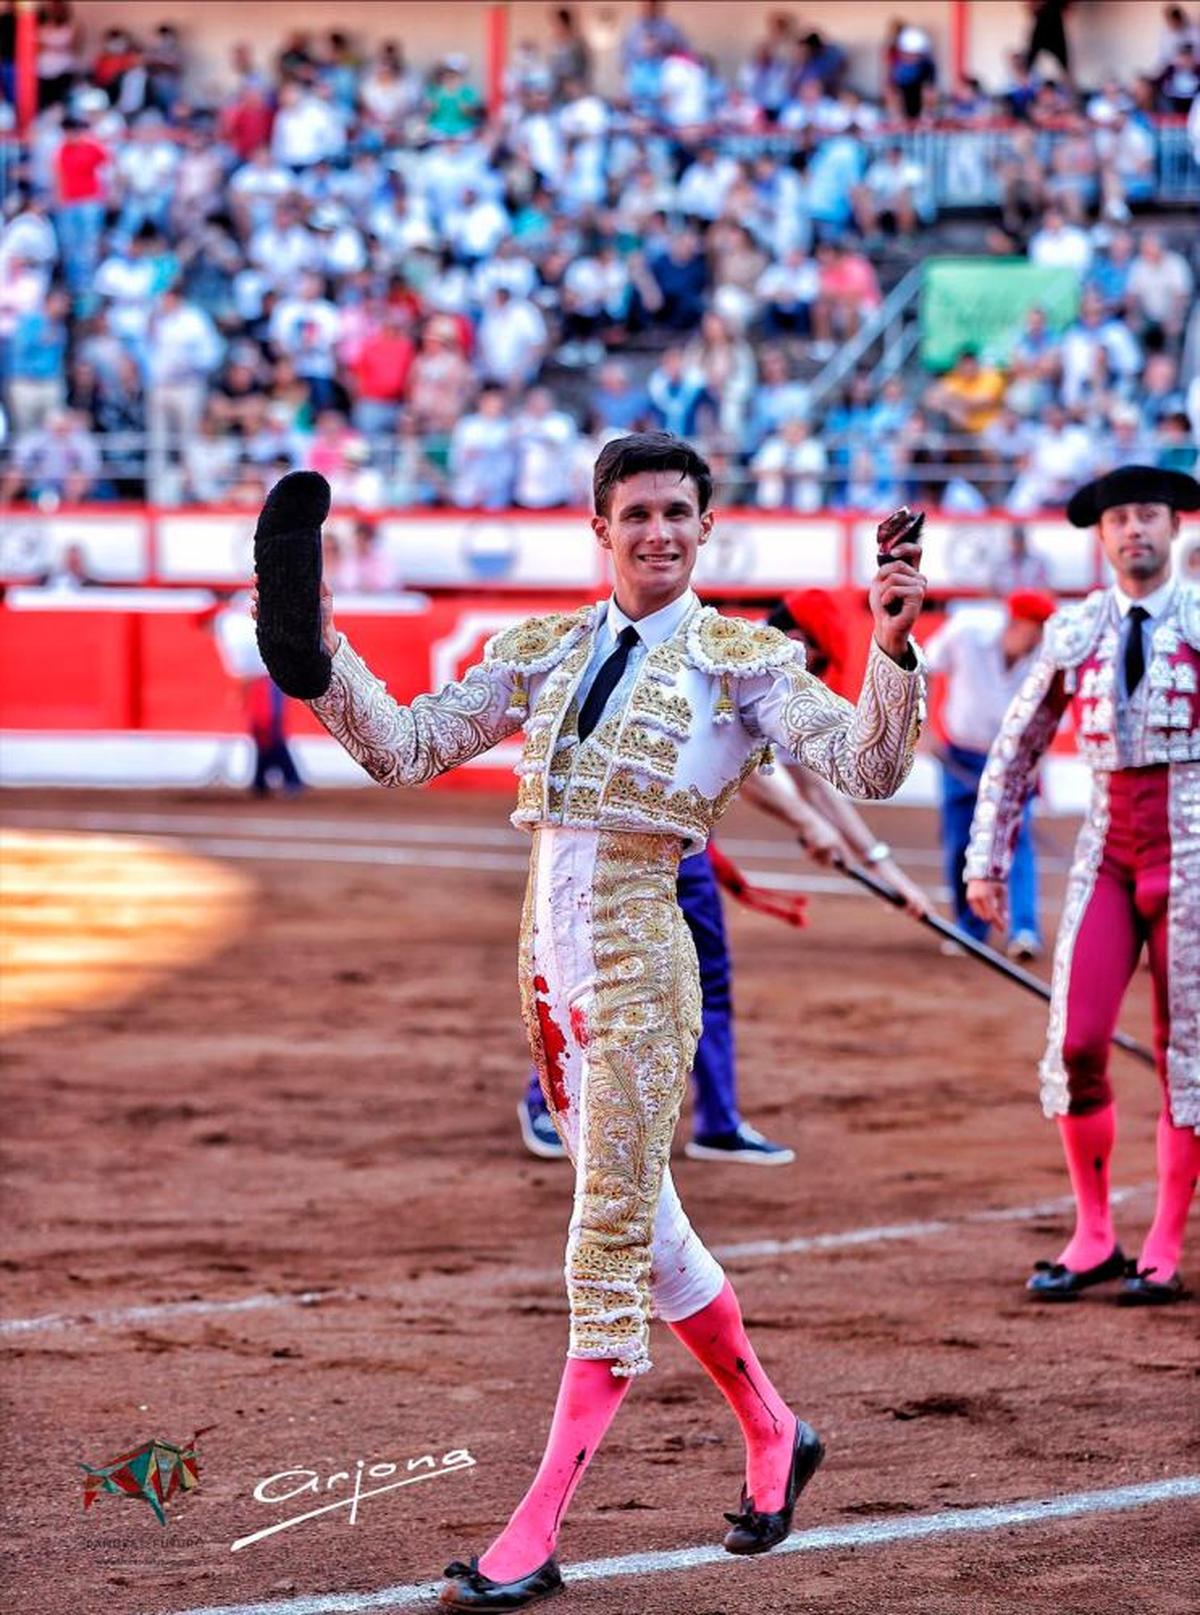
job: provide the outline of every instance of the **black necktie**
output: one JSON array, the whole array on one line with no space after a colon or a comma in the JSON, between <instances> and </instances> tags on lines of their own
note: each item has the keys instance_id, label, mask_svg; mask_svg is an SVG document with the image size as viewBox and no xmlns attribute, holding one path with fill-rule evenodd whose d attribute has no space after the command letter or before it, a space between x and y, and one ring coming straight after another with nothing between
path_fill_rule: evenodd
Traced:
<instances>
[{"instance_id":1,"label":"black necktie","mask_svg":"<svg viewBox=\"0 0 1200 1615\"><path fill-rule=\"evenodd\" d=\"M595 728L614 689L622 676L630 653L640 639L634 626L626 626L619 635L616 648L603 663L597 673L580 712L577 729L580 742L584 741Z\"/></svg>"},{"instance_id":2,"label":"black necktie","mask_svg":"<svg viewBox=\"0 0 1200 1615\"><path fill-rule=\"evenodd\" d=\"M1145 662L1142 625L1149 615L1146 609L1135 605L1128 612L1128 635L1125 648L1124 661L1126 688L1127 695L1132 696L1143 676L1145 669Z\"/></svg>"}]
</instances>

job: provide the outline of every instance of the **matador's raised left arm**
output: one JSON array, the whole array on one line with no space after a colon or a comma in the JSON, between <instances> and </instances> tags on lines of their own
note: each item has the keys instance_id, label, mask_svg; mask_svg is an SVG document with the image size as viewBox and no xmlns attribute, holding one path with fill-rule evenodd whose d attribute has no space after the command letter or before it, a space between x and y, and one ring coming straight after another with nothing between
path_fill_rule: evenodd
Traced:
<instances>
[{"instance_id":1,"label":"matador's raised left arm","mask_svg":"<svg viewBox=\"0 0 1200 1615\"><path fill-rule=\"evenodd\" d=\"M884 799L894 795L909 774L925 714L926 671L923 656L914 642L910 648L913 667L905 669L873 640L857 705L833 693L804 667L802 649L794 645L795 657L782 667L743 684L740 708L744 721L842 793L859 799Z\"/></svg>"}]
</instances>

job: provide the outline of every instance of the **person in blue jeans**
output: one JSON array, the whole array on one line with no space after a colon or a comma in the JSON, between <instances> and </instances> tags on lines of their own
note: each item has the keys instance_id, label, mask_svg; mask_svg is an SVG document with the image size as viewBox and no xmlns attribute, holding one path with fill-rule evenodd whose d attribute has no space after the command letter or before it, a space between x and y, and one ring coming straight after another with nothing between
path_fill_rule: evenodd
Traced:
<instances>
[{"instance_id":1,"label":"person in blue jeans","mask_svg":"<svg viewBox=\"0 0 1200 1615\"><path fill-rule=\"evenodd\" d=\"M1005 619L972 611L954 615L924 646L930 672L946 676L946 699L941 720L947 741L941 751L941 833L945 878L953 896L956 924L976 940L985 941L989 926L975 915L966 902L964 872L972 819L988 752L1010 702L1024 680L1042 636L1044 625L1056 608L1052 595L1028 588L1009 595ZM1010 875L1008 956L1025 961L1038 958L1043 950L1038 911L1038 879L1032 835L1030 799L1023 812Z\"/></svg>"}]
</instances>

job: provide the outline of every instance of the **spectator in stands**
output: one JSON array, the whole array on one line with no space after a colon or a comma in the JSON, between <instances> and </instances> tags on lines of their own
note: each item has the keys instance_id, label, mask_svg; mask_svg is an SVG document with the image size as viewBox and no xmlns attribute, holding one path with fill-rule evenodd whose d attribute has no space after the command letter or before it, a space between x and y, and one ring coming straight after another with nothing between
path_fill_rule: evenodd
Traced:
<instances>
[{"instance_id":1,"label":"spectator in stands","mask_svg":"<svg viewBox=\"0 0 1200 1615\"><path fill-rule=\"evenodd\" d=\"M949 372L930 385L925 394L926 407L944 416L952 431L973 436L980 434L997 420L1003 407L1007 383L1003 374L997 367L982 364L974 347L964 347Z\"/></svg>"},{"instance_id":2,"label":"spectator in stands","mask_svg":"<svg viewBox=\"0 0 1200 1615\"><path fill-rule=\"evenodd\" d=\"M835 339L845 339L856 333L862 321L879 307L882 297L874 267L863 253L845 244L825 241L819 245L816 253L819 276L819 297L813 309L814 356L831 357Z\"/></svg>"},{"instance_id":3,"label":"spectator in stands","mask_svg":"<svg viewBox=\"0 0 1200 1615\"><path fill-rule=\"evenodd\" d=\"M556 88L561 94L565 86L574 84L586 89L591 83L591 54L580 30L573 10L568 7L556 7L551 14L551 41L547 51L547 66Z\"/></svg>"},{"instance_id":4,"label":"spectator in stands","mask_svg":"<svg viewBox=\"0 0 1200 1615\"><path fill-rule=\"evenodd\" d=\"M64 403L69 299L63 290L53 290L34 304L18 313L10 336L6 371L7 381L5 394L12 430L17 437L27 436L42 427L48 415L60 412Z\"/></svg>"},{"instance_id":5,"label":"spectator in stands","mask_svg":"<svg viewBox=\"0 0 1200 1615\"><path fill-rule=\"evenodd\" d=\"M1063 335L1061 347L1062 376L1061 395L1063 402L1071 409L1096 401L1114 384L1126 390L1142 368L1142 352L1136 337L1122 316L1107 315L1102 298L1096 290L1088 289L1083 292L1079 318Z\"/></svg>"},{"instance_id":6,"label":"spectator in stands","mask_svg":"<svg viewBox=\"0 0 1200 1615\"><path fill-rule=\"evenodd\" d=\"M401 138L407 121L420 109L421 89L418 78L406 65L400 47L389 41L380 51L370 66L363 74L358 86L358 104L362 114L364 129L368 131L385 147Z\"/></svg>"},{"instance_id":7,"label":"spectator in stands","mask_svg":"<svg viewBox=\"0 0 1200 1615\"><path fill-rule=\"evenodd\" d=\"M578 437L576 424L570 415L555 406L552 394L545 387L536 387L528 393L514 421L514 434L517 460L513 498L517 505L530 509L554 508L568 503L573 493L572 470Z\"/></svg>"},{"instance_id":8,"label":"spectator in stands","mask_svg":"<svg viewBox=\"0 0 1200 1615\"><path fill-rule=\"evenodd\" d=\"M204 413L209 381L221 361L223 345L213 322L203 311L186 303L177 285L164 290L147 329L147 408L148 448L152 479L159 484L172 451L179 450L194 435Z\"/></svg>"},{"instance_id":9,"label":"spectator in stands","mask_svg":"<svg viewBox=\"0 0 1200 1615\"><path fill-rule=\"evenodd\" d=\"M862 184L852 189L851 198L856 225L862 235L869 238L877 237L881 228L906 237L914 236L921 224L932 223L932 214L926 192L927 181L924 167L914 159L907 157L901 144L890 144L868 169Z\"/></svg>"},{"instance_id":10,"label":"spectator in stands","mask_svg":"<svg viewBox=\"0 0 1200 1615\"><path fill-rule=\"evenodd\" d=\"M750 468L756 486L756 503L763 509L786 509L814 513L826 503L824 478L828 467L827 452L822 442L812 436L808 421L797 416L784 420L776 431L764 440L753 457Z\"/></svg>"},{"instance_id":11,"label":"spectator in stands","mask_svg":"<svg viewBox=\"0 0 1200 1615\"><path fill-rule=\"evenodd\" d=\"M603 363L596 375L594 386L589 396L592 431L624 433L639 430L649 411L649 401L645 392L632 382L628 365L622 359L610 358Z\"/></svg>"},{"instance_id":12,"label":"spectator in stands","mask_svg":"<svg viewBox=\"0 0 1200 1615\"><path fill-rule=\"evenodd\" d=\"M281 85L271 136L271 147L274 158L282 167L297 175L320 161L340 157L346 148L346 125L325 87L310 89L295 81Z\"/></svg>"},{"instance_id":13,"label":"spectator in stands","mask_svg":"<svg viewBox=\"0 0 1200 1615\"><path fill-rule=\"evenodd\" d=\"M476 391L476 380L470 364L463 353L459 331L454 319L437 315L425 325L410 376L409 406L420 429L435 435L448 433L465 412Z\"/></svg>"},{"instance_id":14,"label":"spectator in stands","mask_svg":"<svg viewBox=\"0 0 1200 1615\"><path fill-rule=\"evenodd\" d=\"M537 376L546 350L547 332L545 320L536 304L530 299L513 297L506 287L498 286L491 295L480 320L477 334L479 361L484 378L505 388L521 389L530 385Z\"/></svg>"},{"instance_id":15,"label":"spectator in stands","mask_svg":"<svg viewBox=\"0 0 1200 1615\"><path fill-rule=\"evenodd\" d=\"M68 0L46 0L37 11L37 47L36 70L39 108L44 109L66 100L82 67L82 36Z\"/></svg>"},{"instance_id":16,"label":"spectator in stands","mask_svg":"<svg viewBox=\"0 0 1200 1615\"><path fill-rule=\"evenodd\" d=\"M1099 184L1096 157L1091 140L1085 135L1063 135L1054 145L1051 151L1049 167L1044 183L1044 191L1050 205L1056 208L1070 225L1083 225L1089 213L1094 209L1099 192Z\"/></svg>"},{"instance_id":17,"label":"spectator in stands","mask_svg":"<svg viewBox=\"0 0 1200 1615\"><path fill-rule=\"evenodd\" d=\"M129 137L118 152L115 165L121 209L115 239L128 245L144 224L152 224L157 234L164 234L167 228L173 185L180 161L179 148L168 136L162 113L146 110L134 123Z\"/></svg>"},{"instance_id":18,"label":"spectator in stands","mask_svg":"<svg viewBox=\"0 0 1200 1615\"><path fill-rule=\"evenodd\" d=\"M1158 82L1158 104L1161 111L1169 116L1186 116L1200 90L1200 51L1194 41L1188 40L1178 45L1169 65Z\"/></svg>"},{"instance_id":19,"label":"spectator in stands","mask_svg":"<svg viewBox=\"0 0 1200 1615\"><path fill-rule=\"evenodd\" d=\"M1128 229L1118 229L1111 232L1107 241L1091 263L1086 284L1095 288L1109 309L1114 309L1124 302L1134 259L1134 237Z\"/></svg>"},{"instance_id":20,"label":"spectator in stands","mask_svg":"<svg viewBox=\"0 0 1200 1615\"><path fill-rule=\"evenodd\" d=\"M571 264L563 278L561 298L564 346L558 355L560 362L597 362L603 355L604 348L620 341L630 314L634 293L628 267L611 240L601 240L594 253L582 255Z\"/></svg>"},{"instance_id":21,"label":"spectator in stands","mask_svg":"<svg viewBox=\"0 0 1200 1615\"><path fill-rule=\"evenodd\" d=\"M1178 383L1178 365L1174 357L1166 353L1154 353L1147 358L1141 380L1138 399L1141 417L1149 429L1155 432L1166 418L1185 411L1185 395Z\"/></svg>"},{"instance_id":22,"label":"spectator in stands","mask_svg":"<svg viewBox=\"0 0 1200 1615\"><path fill-rule=\"evenodd\" d=\"M1160 421L1158 431L1158 448L1155 455L1154 463L1163 468L1194 474L1200 462L1200 454L1192 434L1187 413L1181 411L1164 416Z\"/></svg>"},{"instance_id":23,"label":"spectator in stands","mask_svg":"<svg viewBox=\"0 0 1200 1615\"><path fill-rule=\"evenodd\" d=\"M852 194L862 175L864 162L862 141L848 134L836 134L820 141L810 159L805 174L805 206L820 241L837 241L844 235L852 220Z\"/></svg>"},{"instance_id":24,"label":"spectator in stands","mask_svg":"<svg viewBox=\"0 0 1200 1615\"><path fill-rule=\"evenodd\" d=\"M453 503L460 508L501 509L511 504L517 465L516 445L513 424L505 415L505 397L501 388L488 386L481 391L475 412L464 417L454 426L449 451L450 490Z\"/></svg>"},{"instance_id":25,"label":"spectator in stands","mask_svg":"<svg viewBox=\"0 0 1200 1615\"><path fill-rule=\"evenodd\" d=\"M697 149L695 158L683 172L676 188L675 201L677 208L691 219L712 223L723 213L728 192L738 175L740 167L732 157L720 154L714 144L706 142Z\"/></svg>"},{"instance_id":26,"label":"spectator in stands","mask_svg":"<svg viewBox=\"0 0 1200 1615\"><path fill-rule=\"evenodd\" d=\"M1146 201L1153 192L1156 148L1153 128L1141 115L1132 115L1124 109L1116 109L1101 122L1095 133L1094 141L1099 167L1103 217L1116 222L1130 218L1130 204Z\"/></svg>"},{"instance_id":27,"label":"spectator in stands","mask_svg":"<svg viewBox=\"0 0 1200 1615\"><path fill-rule=\"evenodd\" d=\"M1041 267L1058 267L1071 269L1082 277L1086 274L1092 260L1093 250L1087 233L1076 225L1068 224L1060 208L1052 207L1047 209L1040 228L1031 237L1028 249L1029 261Z\"/></svg>"},{"instance_id":28,"label":"spectator in stands","mask_svg":"<svg viewBox=\"0 0 1200 1615\"><path fill-rule=\"evenodd\" d=\"M1009 508L1014 514L1025 515L1044 509L1061 508L1076 488L1093 474L1098 458L1095 444L1086 428L1070 417L1059 403L1051 403L1045 411L1043 419L1032 427L1030 451L1020 470L1008 501Z\"/></svg>"},{"instance_id":29,"label":"spectator in stands","mask_svg":"<svg viewBox=\"0 0 1200 1615\"><path fill-rule=\"evenodd\" d=\"M37 272L48 275L54 268L59 258L58 241L50 217L45 197L14 185L4 200L4 225L0 235L0 265L16 258Z\"/></svg>"},{"instance_id":30,"label":"spectator in stands","mask_svg":"<svg viewBox=\"0 0 1200 1615\"><path fill-rule=\"evenodd\" d=\"M183 498L186 503L214 504L222 502L228 494L237 478L240 448L237 438L226 431L219 409L210 404L200 421L196 433L188 439L183 448Z\"/></svg>"},{"instance_id":31,"label":"spectator in stands","mask_svg":"<svg viewBox=\"0 0 1200 1615\"><path fill-rule=\"evenodd\" d=\"M687 368L683 347L673 346L664 351L658 364L647 378L646 391L655 424L677 437L690 438L703 430L701 423L702 414L706 428L710 429L716 418L717 401L706 388L702 377Z\"/></svg>"},{"instance_id":32,"label":"spectator in stands","mask_svg":"<svg viewBox=\"0 0 1200 1615\"><path fill-rule=\"evenodd\" d=\"M352 415L355 427L371 439L394 430L401 404L407 389L416 351L408 329L409 321L404 309L384 303L377 318L365 332L354 357L348 365L354 396Z\"/></svg>"},{"instance_id":33,"label":"spectator in stands","mask_svg":"<svg viewBox=\"0 0 1200 1615\"><path fill-rule=\"evenodd\" d=\"M299 273L316 267L318 255L314 238L303 222L303 210L292 201L283 201L276 208L270 222L256 230L249 240L247 254L250 264L260 270L268 285L286 291Z\"/></svg>"},{"instance_id":34,"label":"spectator in stands","mask_svg":"<svg viewBox=\"0 0 1200 1615\"><path fill-rule=\"evenodd\" d=\"M110 165L109 148L93 137L81 120L73 117L62 120L63 137L55 159L55 218L67 283L79 311L88 311L95 305L91 285L98 261L106 204L106 174Z\"/></svg>"},{"instance_id":35,"label":"spectator in stands","mask_svg":"<svg viewBox=\"0 0 1200 1615\"><path fill-rule=\"evenodd\" d=\"M802 247L792 247L780 261L769 263L758 279L754 290L761 309L765 329L769 336L810 336L812 329L812 310L819 294L820 278L817 266Z\"/></svg>"},{"instance_id":36,"label":"spectator in stands","mask_svg":"<svg viewBox=\"0 0 1200 1615\"><path fill-rule=\"evenodd\" d=\"M928 36L920 29L912 26L903 26L897 35L894 59L889 69L884 101L890 112L911 122L920 118L934 107L936 100L937 70Z\"/></svg>"},{"instance_id":37,"label":"spectator in stands","mask_svg":"<svg viewBox=\"0 0 1200 1615\"><path fill-rule=\"evenodd\" d=\"M18 437L15 442L11 467L4 477L0 496L7 504L24 491L29 498L40 501L78 503L96 495L101 462L98 444L77 415L67 410L57 409L48 413L40 426Z\"/></svg>"},{"instance_id":38,"label":"spectator in stands","mask_svg":"<svg viewBox=\"0 0 1200 1615\"><path fill-rule=\"evenodd\" d=\"M685 228L672 233L667 248L648 253L647 263L658 290L661 305L655 312L656 321L673 331L686 332L694 330L700 324L708 281L707 265L696 232Z\"/></svg>"},{"instance_id":39,"label":"spectator in stands","mask_svg":"<svg viewBox=\"0 0 1200 1615\"><path fill-rule=\"evenodd\" d=\"M744 434L747 414L757 379L757 367L753 350L739 328L713 308L702 316L700 328L685 347L684 360L686 372L698 381L718 402L718 428L729 443L740 444Z\"/></svg>"},{"instance_id":40,"label":"spectator in stands","mask_svg":"<svg viewBox=\"0 0 1200 1615\"><path fill-rule=\"evenodd\" d=\"M483 109L478 92L467 80L467 59L458 53L446 57L436 71L426 97L426 128L436 137L452 139L470 134L482 119Z\"/></svg>"},{"instance_id":41,"label":"spectator in stands","mask_svg":"<svg viewBox=\"0 0 1200 1615\"><path fill-rule=\"evenodd\" d=\"M1176 342L1180 338L1195 284L1193 273L1181 253L1167 249L1159 232L1152 230L1142 234L1137 254L1131 266L1126 289L1143 339L1151 349L1165 341Z\"/></svg>"}]
</instances>

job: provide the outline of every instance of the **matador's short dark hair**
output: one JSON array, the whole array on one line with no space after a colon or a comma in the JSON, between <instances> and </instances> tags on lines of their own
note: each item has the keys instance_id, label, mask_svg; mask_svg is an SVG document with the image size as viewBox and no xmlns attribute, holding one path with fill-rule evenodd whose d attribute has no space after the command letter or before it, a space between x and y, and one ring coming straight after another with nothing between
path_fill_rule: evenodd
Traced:
<instances>
[{"instance_id":1,"label":"matador's short dark hair","mask_svg":"<svg viewBox=\"0 0 1200 1615\"><path fill-rule=\"evenodd\" d=\"M713 481L710 467L700 454L682 439L662 430L629 434L609 442L601 451L595 463L593 478L594 511L605 517L609 515L613 489L618 484L640 473L650 471L679 471L681 480L690 478L696 485L700 514L708 509L712 495Z\"/></svg>"}]
</instances>

